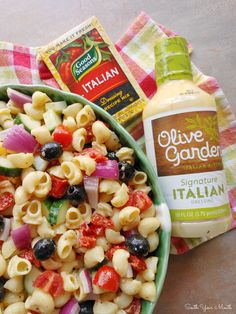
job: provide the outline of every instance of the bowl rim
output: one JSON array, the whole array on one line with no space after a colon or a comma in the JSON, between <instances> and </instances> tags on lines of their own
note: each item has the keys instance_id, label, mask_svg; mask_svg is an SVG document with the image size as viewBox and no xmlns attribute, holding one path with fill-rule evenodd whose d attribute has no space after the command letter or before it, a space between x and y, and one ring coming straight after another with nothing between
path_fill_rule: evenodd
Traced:
<instances>
[{"instance_id":1,"label":"bowl rim","mask_svg":"<svg viewBox=\"0 0 236 314\"><path fill-rule=\"evenodd\" d=\"M126 130L123 126L118 123L110 114L95 104L80 95L68 92L46 85L5 84L0 86L0 96L7 100L7 88L11 88L27 94L32 94L34 91L39 90L48 93L52 93L64 99L70 98L70 103L79 102L85 105L90 105L97 115L101 116L104 121L105 118L117 134L125 138L125 142L135 150L135 155L137 156L140 163L147 167L146 171L150 182L154 182L151 185L155 204L158 208L162 207L162 212L167 223L167 227L161 225L159 234L161 246L159 246L154 256L158 256L158 265L155 283L157 290L157 297L155 301L151 302L142 300L142 314L152 314L157 303L163 287L167 271L169 256L171 231L169 227L171 224L170 214L161 189L159 183L158 178L150 162L147 158L143 151L130 134Z\"/></svg>"}]
</instances>

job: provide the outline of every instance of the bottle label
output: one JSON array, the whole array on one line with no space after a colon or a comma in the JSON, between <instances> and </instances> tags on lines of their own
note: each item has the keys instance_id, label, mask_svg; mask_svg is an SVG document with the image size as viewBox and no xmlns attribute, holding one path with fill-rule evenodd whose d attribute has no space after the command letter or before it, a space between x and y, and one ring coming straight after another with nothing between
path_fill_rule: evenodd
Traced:
<instances>
[{"instance_id":1,"label":"bottle label","mask_svg":"<svg viewBox=\"0 0 236 314\"><path fill-rule=\"evenodd\" d=\"M215 110L211 108L201 107L196 108L176 110L171 112L158 114L144 120L144 125L147 155L158 173L159 181L161 186L171 213L172 221L195 220L201 220L214 219L220 217L230 215L225 175L223 168L217 123L217 115Z\"/></svg>"}]
</instances>

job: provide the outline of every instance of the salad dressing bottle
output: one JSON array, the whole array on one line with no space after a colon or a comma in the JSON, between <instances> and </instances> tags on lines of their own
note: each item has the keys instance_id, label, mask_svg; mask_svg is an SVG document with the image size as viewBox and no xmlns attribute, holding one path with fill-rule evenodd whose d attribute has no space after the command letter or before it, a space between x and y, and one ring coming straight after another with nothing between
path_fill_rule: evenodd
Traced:
<instances>
[{"instance_id":1,"label":"salad dressing bottle","mask_svg":"<svg viewBox=\"0 0 236 314\"><path fill-rule=\"evenodd\" d=\"M163 38L155 45L156 70L158 90L143 112L143 117L147 155L158 175L160 184L169 207L172 221L172 235L183 237L211 237L224 232L229 228L231 220L231 213L228 199L225 175L222 162L217 121L216 106L214 98L196 86L192 80L192 73L186 40L180 37Z\"/></svg>"}]
</instances>

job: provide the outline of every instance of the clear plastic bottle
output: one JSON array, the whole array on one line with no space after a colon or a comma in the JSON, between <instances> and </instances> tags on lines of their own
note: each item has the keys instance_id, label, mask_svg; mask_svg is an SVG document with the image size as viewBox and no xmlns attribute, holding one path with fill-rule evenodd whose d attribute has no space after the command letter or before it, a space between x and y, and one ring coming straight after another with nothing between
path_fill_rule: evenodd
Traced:
<instances>
[{"instance_id":1,"label":"clear plastic bottle","mask_svg":"<svg viewBox=\"0 0 236 314\"><path fill-rule=\"evenodd\" d=\"M186 41L182 37L164 38L155 45L156 69L158 90L143 112L146 147L147 155L156 171L170 211L172 220L172 235L183 237L211 237L224 232L228 229L231 222L231 213L228 198L219 142L219 135L217 123L216 105L213 97L199 88L193 83L191 66Z\"/></svg>"}]
</instances>

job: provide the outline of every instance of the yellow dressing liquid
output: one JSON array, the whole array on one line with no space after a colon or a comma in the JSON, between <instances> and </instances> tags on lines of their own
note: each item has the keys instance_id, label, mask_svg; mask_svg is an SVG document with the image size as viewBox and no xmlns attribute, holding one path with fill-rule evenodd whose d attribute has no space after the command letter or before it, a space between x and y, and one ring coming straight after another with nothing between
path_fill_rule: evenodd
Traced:
<instances>
[{"instance_id":1,"label":"yellow dressing liquid","mask_svg":"<svg viewBox=\"0 0 236 314\"><path fill-rule=\"evenodd\" d=\"M196 86L192 80L193 76L186 39L177 36L176 37L160 39L155 46L156 71L158 90L154 97L144 109L143 114L144 129L147 155L157 173L170 212L172 223L172 235L181 237L192 238L204 237L209 238L224 232L229 228L231 221L231 212L228 199L226 180L222 162L217 121L216 106L214 98Z\"/></svg>"},{"instance_id":2,"label":"yellow dressing liquid","mask_svg":"<svg viewBox=\"0 0 236 314\"><path fill-rule=\"evenodd\" d=\"M187 157L186 153L190 151L197 158L200 151L193 147L200 144L199 149L206 143L208 139L201 135L201 128L195 130L193 125L194 119L198 114L200 121L200 127L205 120L214 115L216 116L216 106L214 98L199 88L190 80L171 80L162 84L155 95L145 108L143 112L143 117L145 133L146 152L156 171L159 172L157 158L159 158L154 155L162 152L159 163L164 170L159 179L169 207L174 214L174 219L172 219L172 235L183 237L213 237L218 234L225 232L229 227L231 220L231 216L228 202L224 172L219 163L221 158L217 156L217 169L214 170L215 162L209 171L203 168L203 171L199 170L195 173L191 173L187 168L184 174L181 165L177 165L179 161L176 157L177 155L176 151L180 152L183 158ZM170 167L175 171L173 164L180 168L180 174L172 175L167 172ZM158 121L158 119L163 121L157 135L154 128L153 121ZM209 151L208 146L204 146L202 160L208 148L208 154L217 154L215 146L211 153ZM162 162L166 155L169 156L170 162L166 162L166 167ZM186 118L190 125L186 126L191 130L181 129L186 122ZM203 164L209 165L208 161L204 161L197 164L201 167ZM158 146L158 134L161 142L163 146ZM166 125L164 119L172 125ZM184 166L186 160L181 160ZM182 114L187 113L187 118ZM191 161L188 167L192 167ZM172 141L168 140L170 139L172 133ZM180 210L182 215L178 216ZM162 131L164 136L160 136ZM171 145L171 149L167 150Z\"/></svg>"}]
</instances>

